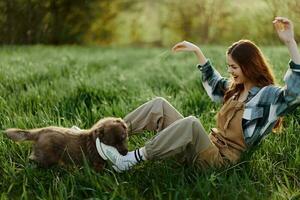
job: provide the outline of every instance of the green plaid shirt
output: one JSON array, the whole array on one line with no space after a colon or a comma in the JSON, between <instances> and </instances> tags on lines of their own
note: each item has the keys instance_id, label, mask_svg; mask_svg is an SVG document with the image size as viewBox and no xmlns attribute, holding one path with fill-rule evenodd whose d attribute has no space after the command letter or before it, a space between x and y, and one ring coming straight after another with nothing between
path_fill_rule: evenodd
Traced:
<instances>
[{"instance_id":1,"label":"green plaid shirt","mask_svg":"<svg viewBox=\"0 0 300 200\"><path fill-rule=\"evenodd\" d=\"M244 110L242 123L244 138L247 146L250 148L259 144L261 140L271 132L278 118L286 114L300 104L300 65L290 61L289 64L289 68L284 78L285 83L285 87L278 87L274 85L271 85L260 88L258 87L254 87L250 89L245 105L245 110ZM206 61L208 62L202 66L198 64L198 67L202 73L202 83L207 93L212 100L216 102L222 102L223 100L224 92L229 88L229 80L221 76L212 65L210 61Z\"/></svg>"}]
</instances>

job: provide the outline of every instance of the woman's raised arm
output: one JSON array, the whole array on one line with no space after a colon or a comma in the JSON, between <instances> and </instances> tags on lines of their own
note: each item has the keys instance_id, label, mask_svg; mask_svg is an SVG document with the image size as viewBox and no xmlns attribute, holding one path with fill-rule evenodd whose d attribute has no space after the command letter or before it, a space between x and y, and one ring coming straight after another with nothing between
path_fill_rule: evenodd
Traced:
<instances>
[{"instance_id":1,"label":"woman's raised arm","mask_svg":"<svg viewBox=\"0 0 300 200\"><path fill-rule=\"evenodd\" d=\"M216 102L220 102L223 101L224 93L228 88L229 84L229 82L226 78L222 77L216 69L215 69L204 55L199 47L192 43L185 41L176 44L172 49L173 52L194 52L196 55L198 59L198 63L199 63L198 67L202 73L201 74L202 83L206 92L211 99Z\"/></svg>"},{"instance_id":2,"label":"woman's raised arm","mask_svg":"<svg viewBox=\"0 0 300 200\"><path fill-rule=\"evenodd\" d=\"M180 51L194 52L196 55L198 59L198 61L200 65L204 65L207 61L206 57L204 55L199 47L192 43L187 41L183 41L174 45L174 47L172 49L173 52L182 52Z\"/></svg>"},{"instance_id":3,"label":"woman's raised arm","mask_svg":"<svg viewBox=\"0 0 300 200\"><path fill-rule=\"evenodd\" d=\"M284 81L286 86L272 93L278 98L275 99L276 115L280 116L284 115L295 108L295 107L300 105L300 56L299 52L294 36L293 23L289 19L282 17L276 17L273 23L280 39L284 42L288 49L291 57L291 61L289 63L289 67L284 77Z\"/></svg>"},{"instance_id":4,"label":"woman's raised arm","mask_svg":"<svg viewBox=\"0 0 300 200\"><path fill-rule=\"evenodd\" d=\"M294 29L293 24L289 19L282 17L276 17L273 22L274 25L276 30L279 37L284 43L288 48L291 58L292 61L296 64L300 64L300 56L296 41L295 42L294 35Z\"/></svg>"}]
</instances>

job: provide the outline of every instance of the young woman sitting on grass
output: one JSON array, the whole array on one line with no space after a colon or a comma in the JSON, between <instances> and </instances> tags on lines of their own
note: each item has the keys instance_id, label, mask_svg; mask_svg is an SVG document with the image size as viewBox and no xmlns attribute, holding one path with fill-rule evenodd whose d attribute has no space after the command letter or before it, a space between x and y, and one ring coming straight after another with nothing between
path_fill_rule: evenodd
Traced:
<instances>
[{"instance_id":1,"label":"young woman sitting on grass","mask_svg":"<svg viewBox=\"0 0 300 200\"><path fill-rule=\"evenodd\" d=\"M147 160L163 159L172 156L176 156L181 160L204 167L218 167L237 162L243 152L257 146L264 137L274 128L280 126L280 118L300 103L300 55L294 37L293 25L291 21L282 17L276 17L273 22L278 35L287 47L291 57L288 70L284 79L286 86L281 88L274 85L274 77L260 49L252 42L248 40L241 40L232 44L228 49L227 54L228 72L231 76L230 80L223 78L214 68L211 63L197 46L189 42L184 41L177 44L173 47L173 52L189 51L195 53L199 63L198 67L202 74L203 85L210 98L214 101L222 101L223 105L217 115L217 127L212 129L208 136L199 120L194 116L184 117L168 102L162 98L156 98L142 105L127 115L124 119L130 128L130 134L146 131L156 131L157 135L142 147L123 156L113 147L105 145L98 138L96 144L99 154L104 158L112 162L114 169L119 172L127 170L142 161Z\"/></svg>"}]
</instances>

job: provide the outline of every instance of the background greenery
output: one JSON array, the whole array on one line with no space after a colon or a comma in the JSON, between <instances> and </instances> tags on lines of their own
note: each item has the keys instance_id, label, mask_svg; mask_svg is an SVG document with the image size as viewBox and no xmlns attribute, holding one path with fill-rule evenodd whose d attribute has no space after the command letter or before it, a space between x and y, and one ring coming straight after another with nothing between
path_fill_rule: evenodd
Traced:
<instances>
[{"instance_id":1,"label":"background greenery","mask_svg":"<svg viewBox=\"0 0 300 200\"><path fill-rule=\"evenodd\" d=\"M271 23L275 16L287 16L297 24L300 20L300 0L294 0L41 0L0 0L0 44L34 44L38 43L49 44L82 44L119 45L126 46L130 45L143 46L169 46L181 40L189 40L202 44L206 43L213 44L230 44L234 41L244 38L251 39L261 44L273 44L278 42ZM296 38L300 38L300 26L295 27Z\"/></svg>"},{"instance_id":2,"label":"background greenery","mask_svg":"<svg viewBox=\"0 0 300 200\"><path fill-rule=\"evenodd\" d=\"M3 46L0 50L0 130L11 127L28 128L40 127L52 125L68 127L76 125L82 128L88 128L99 119L106 116L116 116L123 117L138 106L156 96L162 96L174 105L184 116L193 115L197 116L207 130L215 125L214 117L220 106L211 102L201 86L200 73L196 68L196 60L191 54L181 53L174 55L168 49L158 48L111 48L68 46ZM216 170L200 171L192 166L181 166L171 159L164 161L146 162L123 174L117 174L109 167L100 173L95 173L88 165L78 168L73 166L42 169L28 160L31 149L31 143L15 144L0 133L0 189L1 199L86 199L90 198L107 199L270 199L300 199L300 127L299 120L300 114L299 108L284 119L284 128L282 134L270 134L253 154L245 155L240 164ZM272 63L279 84L283 84L282 78L286 70L289 56L287 50L282 47L264 47L263 51ZM203 50L220 72L225 75L225 46L203 46ZM130 138L129 145L131 150L143 145L154 133L145 133Z\"/></svg>"}]
</instances>

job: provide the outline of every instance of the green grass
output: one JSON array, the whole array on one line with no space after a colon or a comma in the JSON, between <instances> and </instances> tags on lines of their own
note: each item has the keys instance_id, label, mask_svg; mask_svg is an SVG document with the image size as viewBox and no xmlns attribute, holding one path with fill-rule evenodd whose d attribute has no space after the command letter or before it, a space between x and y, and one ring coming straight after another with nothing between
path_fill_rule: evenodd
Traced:
<instances>
[{"instance_id":1,"label":"green grass","mask_svg":"<svg viewBox=\"0 0 300 200\"><path fill-rule=\"evenodd\" d=\"M183 53L174 55L165 49L108 48L68 46L57 47L47 46L22 46L18 47L2 47L0 53L0 130L12 127L27 128L41 127L52 125L68 127L76 125L82 128L88 128L99 119L106 116L114 116L123 117L141 104L157 96L163 96L185 116L194 115L199 118L207 131L215 125L215 115L220 106L211 102L201 86L199 72L196 68L196 60L192 54ZM171 159L162 161L146 162L123 174L117 174L109 167L100 173L95 173L88 165L78 168L73 166L61 167L57 166L49 169L42 169L28 159L31 148L31 143L15 144L0 133L0 194L2 199L86 199L90 198L107 199L294 199L300 199L300 129L299 120L300 114L299 108L285 118L283 134L270 134L253 154L245 155L240 163L231 167L214 170L201 171L192 166L182 166ZM274 66L274 71L279 84L283 84L282 78L286 70L289 57L286 49L282 47L264 47L263 51ZM204 51L221 73L226 75L225 56L226 47L204 46ZM131 137L128 148L132 149L142 146L154 133L147 133Z\"/></svg>"}]
</instances>

